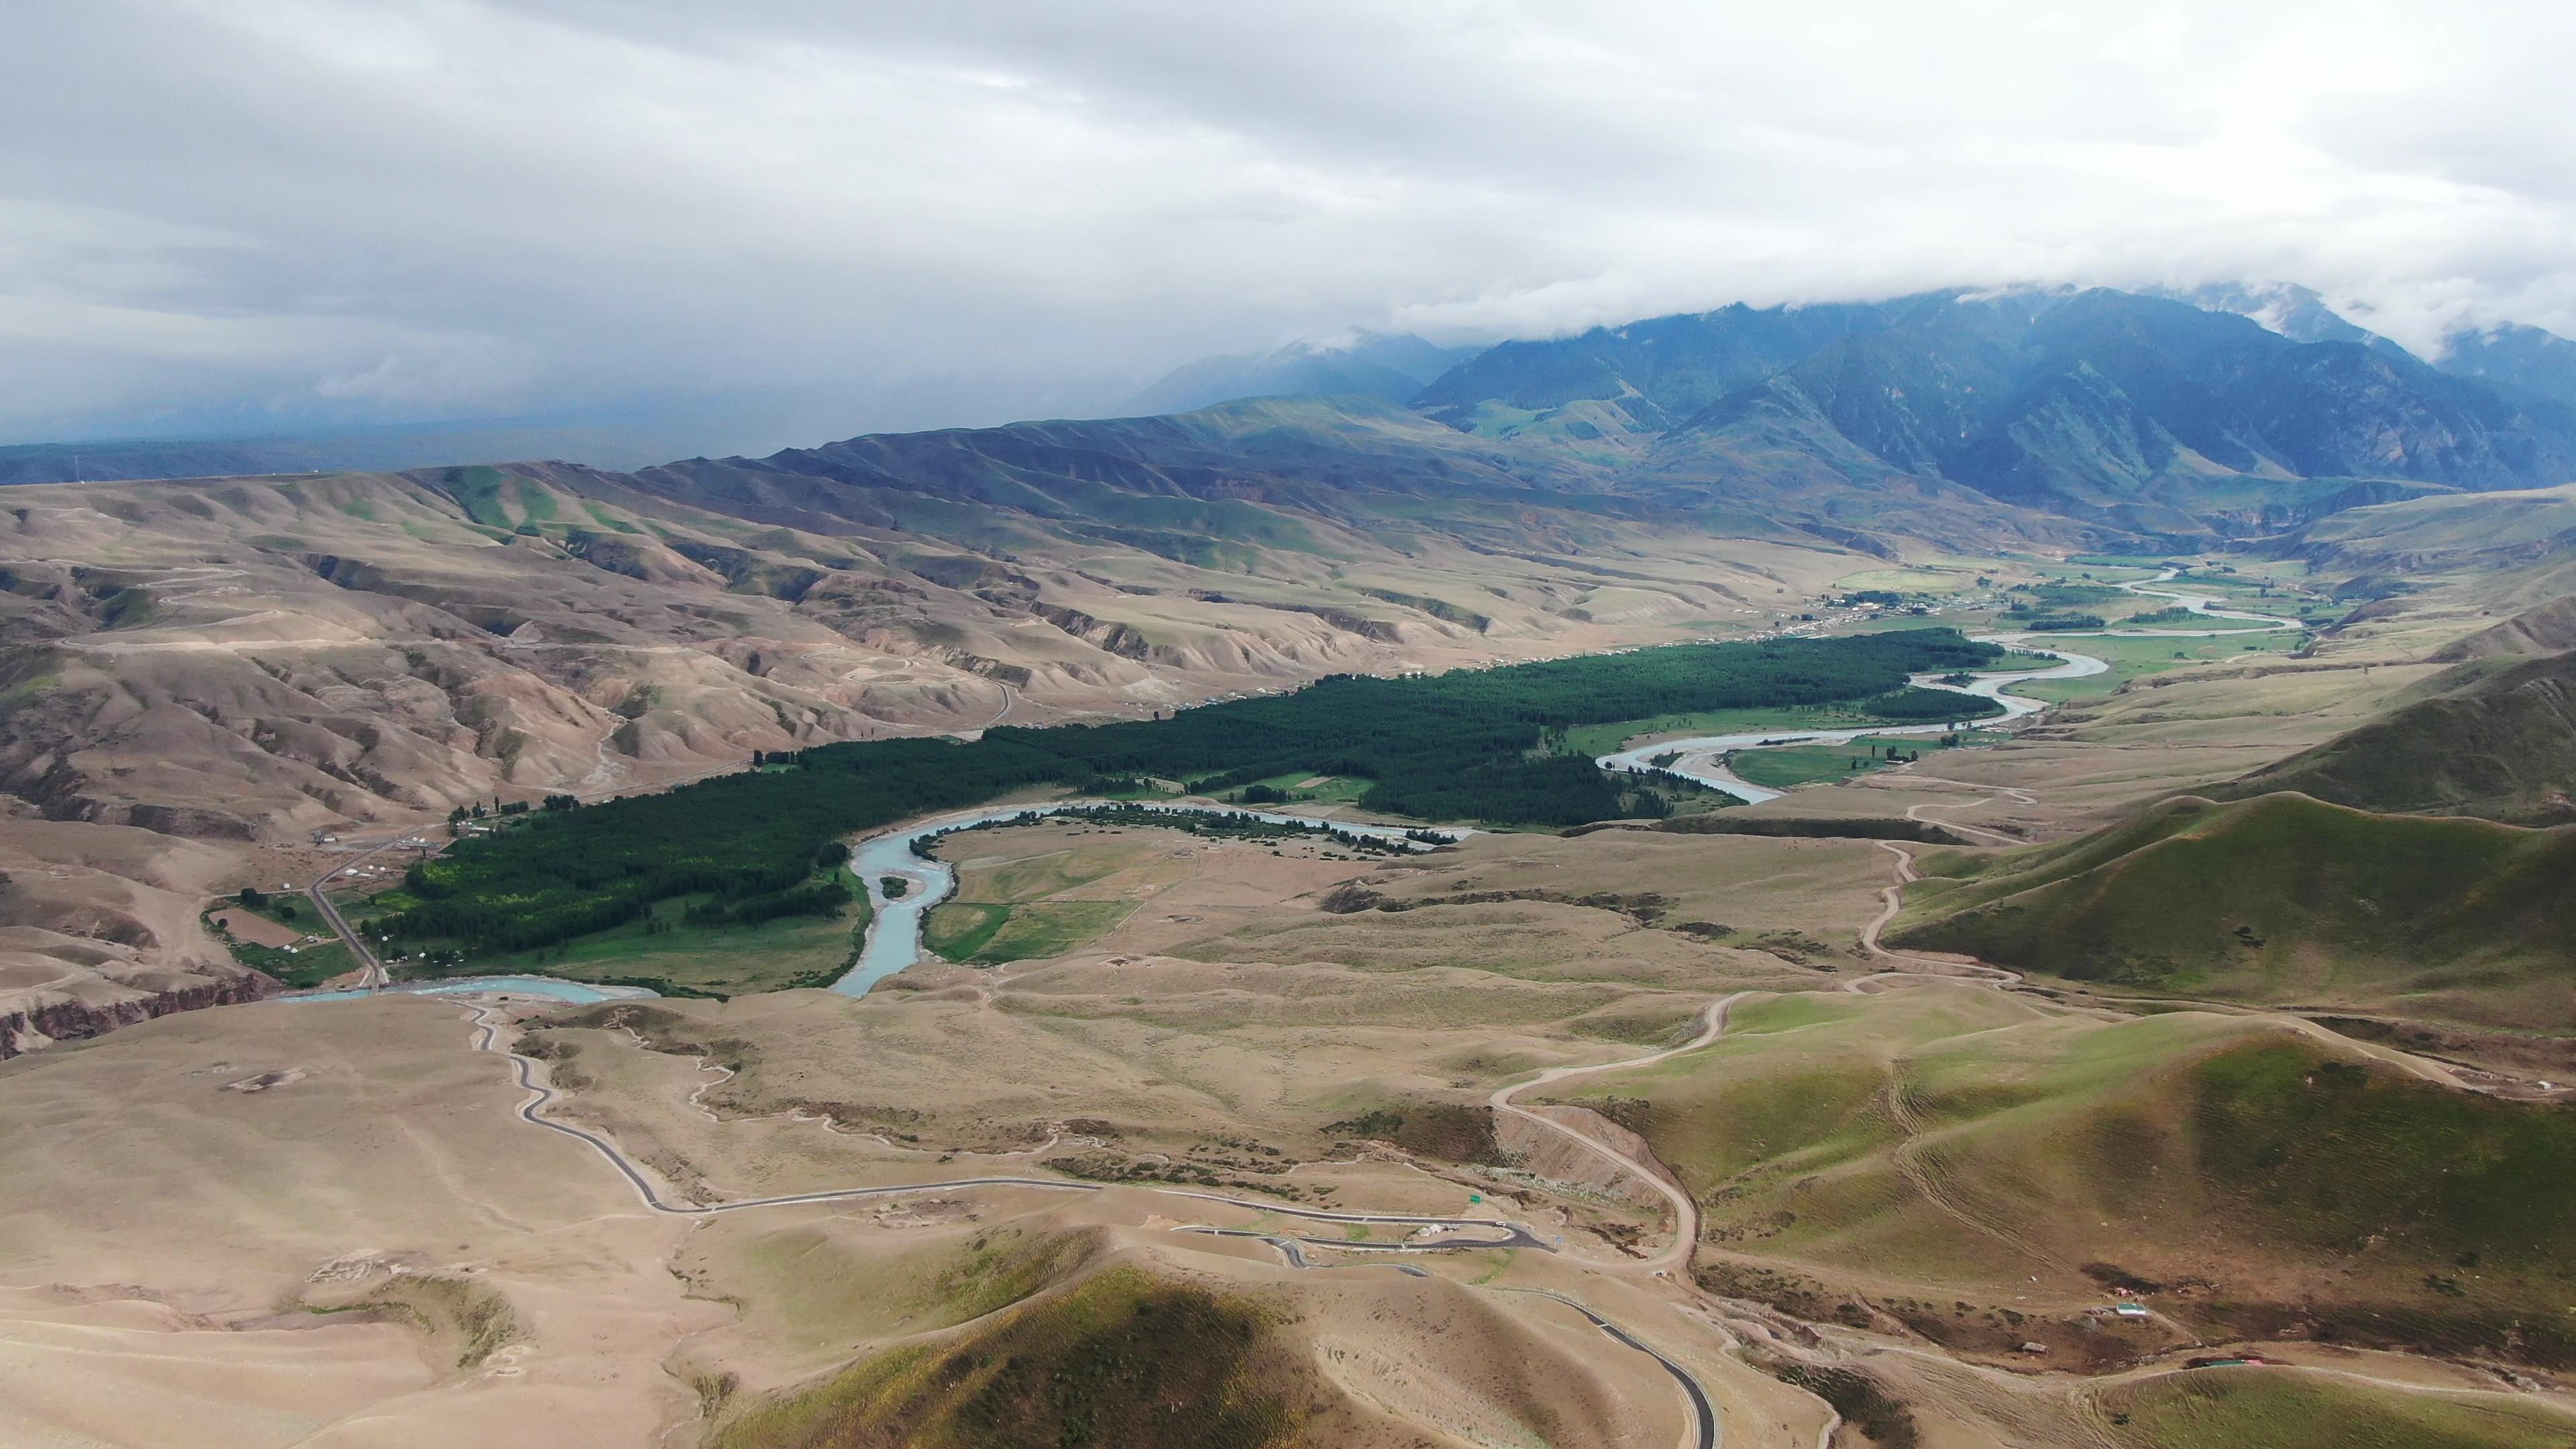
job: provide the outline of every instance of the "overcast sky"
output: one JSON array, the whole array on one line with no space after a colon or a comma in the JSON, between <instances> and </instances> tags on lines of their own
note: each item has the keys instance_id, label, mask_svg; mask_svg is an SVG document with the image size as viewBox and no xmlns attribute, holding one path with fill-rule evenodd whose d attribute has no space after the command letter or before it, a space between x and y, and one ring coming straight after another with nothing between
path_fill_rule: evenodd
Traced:
<instances>
[{"instance_id":1,"label":"overcast sky","mask_svg":"<svg viewBox=\"0 0 2576 1449\"><path fill-rule=\"evenodd\" d=\"M2459 321L2520 320L2576 334L2576 8L2562 3L1938 3L1304 3L850 3L846 0L19 0L0 7L0 439L506 414L648 392L892 380L930 424L947 379L985 408L1120 391L1181 360L1360 325L1475 341L1723 304L1864 297L1950 284L2300 280L2419 348Z\"/></svg>"}]
</instances>

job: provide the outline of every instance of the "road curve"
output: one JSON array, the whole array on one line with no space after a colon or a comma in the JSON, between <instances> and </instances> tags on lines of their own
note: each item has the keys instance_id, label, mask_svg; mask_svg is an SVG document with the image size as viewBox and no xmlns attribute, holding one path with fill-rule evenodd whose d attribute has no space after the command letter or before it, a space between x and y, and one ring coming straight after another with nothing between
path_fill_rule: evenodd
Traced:
<instances>
[{"instance_id":1,"label":"road curve","mask_svg":"<svg viewBox=\"0 0 2576 1449\"><path fill-rule=\"evenodd\" d=\"M1881 934L1902 908L1902 887L1920 879L1913 867L1914 854L1896 842L1880 841L1876 845L1895 856L1895 880L1880 891L1883 906L1877 916L1862 926L1859 940L1866 954L1884 960L1910 963L1929 970L1888 970L1845 981L1844 991L1865 995L1871 983L1899 977L1917 977L1929 974L2008 987L2024 980L2020 973L1980 963L1951 962L1889 950L1881 944Z\"/></svg>"},{"instance_id":2,"label":"road curve","mask_svg":"<svg viewBox=\"0 0 2576 1449\"><path fill-rule=\"evenodd\" d=\"M1545 1288L1496 1287L1488 1291L1525 1293L1547 1298L1573 1309L1609 1337L1655 1360L1681 1385L1693 1410L1695 1429L1685 1435L1683 1443L1696 1449L1716 1449L1719 1442L1719 1420L1713 1404L1698 1379L1680 1364L1574 1298Z\"/></svg>"},{"instance_id":3,"label":"road curve","mask_svg":"<svg viewBox=\"0 0 2576 1449\"><path fill-rule=\"evenodd\" d=\"M1738 992L1712 1003L1701 1013L1701 1029L1683 1044L1634 1057L1603 1063L1552 1068L1525 1082L1499 1089L1488 1098L1491 1109L1527 1120L1567 1138L1597 1156L1647 1183L1672 1206L1677 1219L1673 1243L1638 1265L1663 1273L1686 1265L1698 1236L1700 1214L1696 1202L1687 1192L1613 1148L1552 1119L1516 1105L1511 1098L1532 1089L1576 1076L1644 1066L1710 1045L1722 1035L1731 1006L1750 992Z\"/></svg>"}]
</instances>

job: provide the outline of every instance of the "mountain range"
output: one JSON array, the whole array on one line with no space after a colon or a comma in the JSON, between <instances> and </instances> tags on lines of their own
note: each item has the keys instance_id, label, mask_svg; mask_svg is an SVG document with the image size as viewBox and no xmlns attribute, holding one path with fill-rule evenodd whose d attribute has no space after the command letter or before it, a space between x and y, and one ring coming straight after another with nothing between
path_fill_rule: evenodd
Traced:
<instances>
[{"instance_id":1,"label":"mountain range","mask_svg":"<svg viewBox=\"0 0 2576 1449\"><path fill-rule=\"evenodd\" d=\"M887 498L1025 499L1033 488L1078 513L1083 479L1164 494L1293 493L1302 507L1342 492L1573 493L1883 551L1901 534L1947 543L2011 533L2050 543L2169 548L2279 533L2355 507L2434 495L2559 485L2576 477L2576 344L2528 326L2458 334L2435 364L2355 325L2304 288L2237 286L2161 296L2097 289L1942 290L1878 302L1723 308L1472 350L1365 332L1189 364L1127 400L1132 418L874 435L752 461L691 459L642 472L755 491L859 484L876 502L839 498L823 511L886 509ZM228 444L120 445L91 460L130 476L398 467L407 446L447 456L468 445L549 447L597 464L596 437L557 426ZM63 448L0 456L0 482L68 476ZM1335 405L1200 416L1203 409L1250 398L1335 399ZM614 466L637 467L633 450L610 449Z\"/></svg>"},{"instance_id":2,"label":"mountain range","mask_svg":"<svg viewBox=\"0 0 2576 1449\"><path fill-rule=\"evenodd\" d=\"M2244 316L2169 299L2097 289L2080 294L1934 292L1888 302L1758 310L1741 306L1602 329L1557 342L1502 344L1441 377L1416 400L1431 416L1478 435L1530 439L1617 459L1633 490L1671 497L1802 479L1875 486L1897 479L1946 479L2003 502L2167 542L2270 531L2342 508L2432 492L2557 484L2576 470L2576 408L2567 399L2448 373L2367 336L2298 341Z\"/></svg>"}]
</instances>

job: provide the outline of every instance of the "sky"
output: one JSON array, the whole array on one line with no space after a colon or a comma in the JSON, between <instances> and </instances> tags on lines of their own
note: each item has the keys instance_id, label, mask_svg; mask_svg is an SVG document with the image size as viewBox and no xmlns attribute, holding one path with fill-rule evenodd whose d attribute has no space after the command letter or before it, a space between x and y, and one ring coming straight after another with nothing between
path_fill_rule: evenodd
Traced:
<instances>
[{"instance_id":1,"label":"sky","mask_svg":"<svg viewBox=\"0 0 2576 1449\"><path fill-rule=\"evenodd\" d=\"M527 415L612 401L780 390L847 401L851 432L1105 408L1174 364L1359 326L1473 343L1716 306L1880 297L1942 285L2303 282L2373 328L2427 352L2453 327L2517 321L2576 335L2576 7L2550 3L2003 3L1452 3L1412 0L1220 5L1099 0L887 5L820 0L89 0L0 6L0 442Z\"/></svg>"}]
</instances>

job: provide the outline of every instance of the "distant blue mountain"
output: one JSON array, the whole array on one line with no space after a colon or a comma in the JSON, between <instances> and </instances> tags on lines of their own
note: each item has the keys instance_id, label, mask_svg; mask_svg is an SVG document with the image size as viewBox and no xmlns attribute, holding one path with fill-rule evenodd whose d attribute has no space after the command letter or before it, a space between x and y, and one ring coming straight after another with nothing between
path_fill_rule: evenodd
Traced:
<instances>
[{"instance_id":1,"label":"distant blue mountain","mask_svg":"<svg viewBox=\"0 0 2576 1449\"><path fill-rule=\"evenodd\" d=\"M1351 332L1336 338L1295 342L1269 352L1203 358L1178 368L1128 399L1122 411L1137 417L1185 412L1227 401L1258 397L1371 396L1404 401L1457 362L1476 354L1477 348L1443 348L1416 336Z\"/></svg>"}]
</instances>

